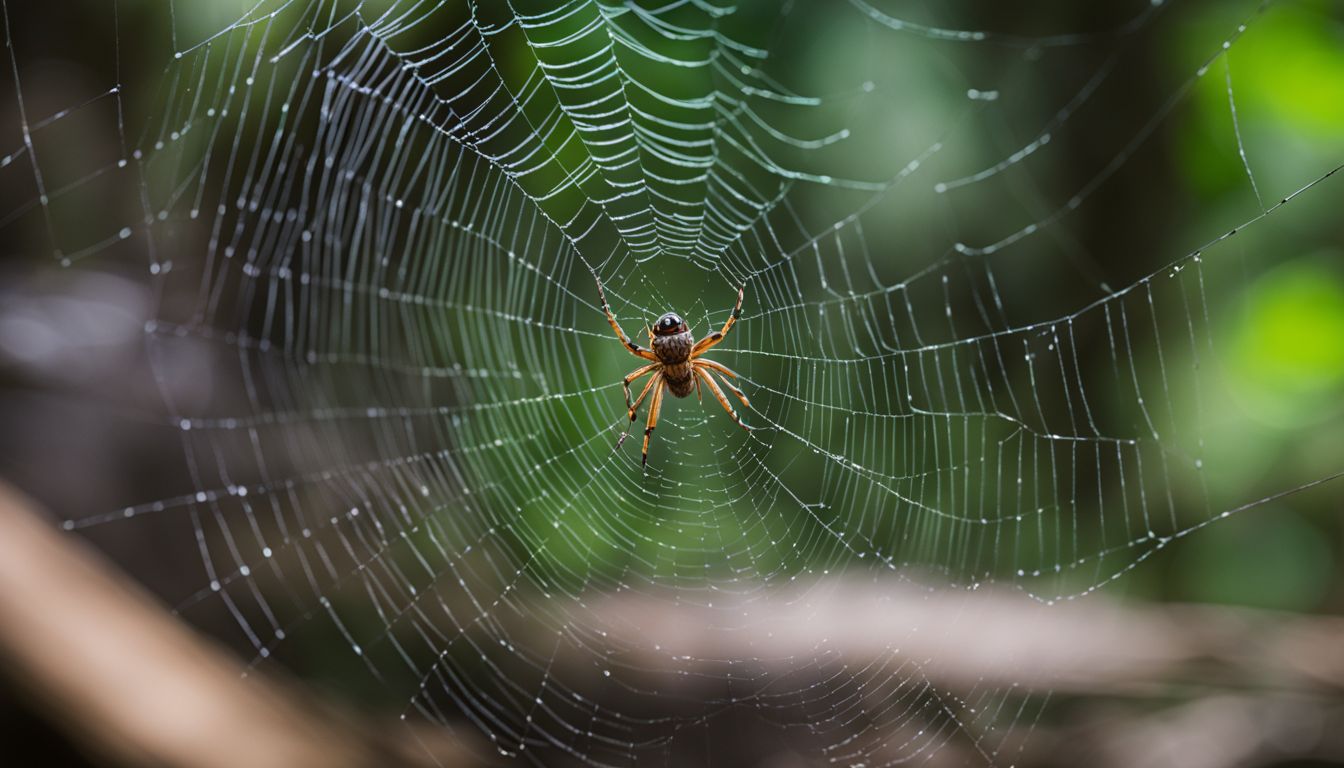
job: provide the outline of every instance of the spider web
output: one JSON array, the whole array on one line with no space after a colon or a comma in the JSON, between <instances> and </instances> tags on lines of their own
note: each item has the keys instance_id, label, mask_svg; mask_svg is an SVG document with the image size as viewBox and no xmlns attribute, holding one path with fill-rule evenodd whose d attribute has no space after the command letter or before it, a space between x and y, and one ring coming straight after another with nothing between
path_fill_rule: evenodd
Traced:
<instances>
[{"instance_id":1,"label":"spider web","mask_svg":"<svg viewBox=\"0 0 1344 768\"><path fill-rule=\"evenodd\" d=\"M1044 697L1021 686L941 683L938 660L902 654L918 623L879 639L877 653L769 643L767 611L784 603L822 621L838 583L872 584L942 599L992 585L1050 604L1090 594L1209 523L1327 478L1320 474L1210 483L1204 436L1226 374L1214 364L1221 286L1248 280L1235 245L1305 199L1331 205L1330 162L1281 189L1255 173L1258 148L1235 134L1234 163L1259 202L1221 216L1227 227L1189 233L1183 248L1155 238L1123 264L1098 264L1075 233L1081 216L1142 228L1148 210L1111 217L1105 209L1145 188L1161 153L1150 140L1230 58L1270 10L1246 3L1150 101L1128 102L1141 46L1170 30L1163 3L1123 3L1074 30L987 17L961 29L953 11L859 0L822 7L785 4L267 0L240 5L179 0L153 12L168 40L121 3L103 10L109 59L89 97L37 112L24 40L5 18L13 73L5 225L66 266L126 260L144 266L160 303L143 336L170 427L179 431L187 485L178 493L67 521L70 530L172 524L200 564L176 606L184 616L223 609L253 664L305 668L305 656L336 636L342 676L374 679L413 718L481 734L504 754L606 765L672 761L712 723L743 711L794 734L814 758L871 765L930 758L960 744L981 764L1010 764ZM599 278L628 332L673 309L701 336L723 323L740 284L747 292L742 320L709 356L740 372L753 432L740 432L712 402L668 401L642 473L636 439L612 450L626 422L619 378L638 364L610 335L596 298ZM688 637L659 635L644 605L695 611L704 624ZM171 382L181 349L205 354L209 382L186 391ZM135 57L162 65L155 83L124 82L121 63ZM1069 168L1061 146L1094 143L1091 165ZM714 641L745 637L749 653L716 653ZM102 139L75 152L75 135Z\"/></svg>"}]
</instances>

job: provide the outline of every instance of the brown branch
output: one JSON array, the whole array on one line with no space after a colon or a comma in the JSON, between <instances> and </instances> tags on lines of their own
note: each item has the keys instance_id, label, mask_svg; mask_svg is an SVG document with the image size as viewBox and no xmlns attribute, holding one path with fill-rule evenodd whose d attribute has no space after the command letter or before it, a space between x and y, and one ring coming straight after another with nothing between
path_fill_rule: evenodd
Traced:
<instances>
[{"instance_id":1,"label":"brown branch","mask_svg":"<svg viewBox=\"0 0 1344 768\"><path fill-rule=\"evenodd\" d=\"M1125 604L1102 595L1047 606L1011 589L929 590L896 579L862 582L831 578L805 587L716 596L712 607L665 603L629 594L586 599L591 618L614 647L625 648L619 663L644 674L648 687L690 695L730 659L739 673L780 679L814 659L871 671L883 668L957 697L984 688L1064 694L1051 715L1036 723L1005 765L1133 768L1137 766L1265 766L1296 758L1344 762L1344 617L1287 614L1221 606ZM984 764L971 745L976 733L950 743L926 766ZM572 648L566 662L580 668L593 665L580 648Z\"/></svg>"},{"instance_id":2,"label":"brown branch","mask_svg":"<svg viewBox=\"0 0 1344 768\"><path fill-rule=\"evenodd\" d=\"M685 604L671 605L627 593L584 601L615 646L636 649L627 661L641 668L686 670L686 659L755 659L763 668L787 669L795 660L829 652L863 663L889 658L915 663L923 674L945 686L960 689L985 685L1017 685L1085 695L1141 695L1178 684L1221 690L1266 689L1344 697L1344 617L1298 615L1219 606L1126 604L1100 595L1048 605L1010 589L930 590L899 580L859 581L833 579L787 590L760 589L736 600L728 594L716 597L712 608Z\"/></svg>"},{"instance_id":3,"label":"brown branch","mask_svg":"<svg viewBox=\"0 0 1344 768\"><path fill-rule=\"evenodd\" d=\"M188 629L86 547L39 518L28 501L0 483L0 666L62 727L100 761L129 766L178 766L200 768L318 766L341 768L372 766L456 766L480 764L463 745L449 742L441 731L413 732L408 725L382 730L363 720L309 700L279 684L254 675L244 680L241 666L224 651Z\"/></svg>"}]
</instances>

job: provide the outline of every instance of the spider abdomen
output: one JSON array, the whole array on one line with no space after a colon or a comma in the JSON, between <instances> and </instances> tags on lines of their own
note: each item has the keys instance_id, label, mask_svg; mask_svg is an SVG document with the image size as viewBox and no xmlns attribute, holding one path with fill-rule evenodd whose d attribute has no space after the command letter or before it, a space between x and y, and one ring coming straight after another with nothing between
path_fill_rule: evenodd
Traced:
<instances>
[{"instance_id":1,"label":"spider abdomen","mask_svg":"<svg viewBox=\"0 0 1344 768\"><path fill-rule=\"evenodd\" d=\"M663 366L662 372L667 384L668 391L678 398L685 397L694 390L694 373L690 361Z\"/></svg>"},{"instance_id":2,"label":"spider abdomen","mask_svg":"<svg viewBox=\"0 0 1344 768\"><path fill-rule=\"evenodd\" d=\"M688 396L694 390L694 374L689 358L694 342L693 334L686 332L654 336L651 341L654 353L663 365L662 372L669 392L678 398Z\"/></svg>"}]
</instances>

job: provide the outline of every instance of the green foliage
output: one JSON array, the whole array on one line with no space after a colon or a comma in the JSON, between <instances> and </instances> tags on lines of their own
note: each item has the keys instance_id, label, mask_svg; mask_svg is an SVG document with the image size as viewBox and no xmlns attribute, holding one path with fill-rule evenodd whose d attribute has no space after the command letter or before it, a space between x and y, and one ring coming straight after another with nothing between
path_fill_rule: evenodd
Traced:
<instances>
[{"instance_id":1,"label":"green foliage","mask_svg":"<svg viewBox=\"0 0 1344 768\"><path fill-rule=\"evenodd\" d=\"M1341 253L1332 250L1312 259L1295 260L1270 272L1249 286L1242 301L1242 309L1228 348L1228 359L1236 389L1255 418L1287 427L1328 420L1344 407L1344 272L1340 271Z\"/></svg>"}]
</instances>

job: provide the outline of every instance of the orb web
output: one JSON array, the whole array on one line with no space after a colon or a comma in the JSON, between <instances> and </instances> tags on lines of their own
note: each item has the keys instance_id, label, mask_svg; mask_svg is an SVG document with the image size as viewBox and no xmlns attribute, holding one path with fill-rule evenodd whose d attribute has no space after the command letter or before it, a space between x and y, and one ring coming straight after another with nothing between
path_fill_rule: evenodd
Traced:
<instances>
[{"instance_id":1,"label":"orb web","mask_svg":"<svg viewBox=\"0 0 1344 768\"><path fill-rule=\"evenodd\" d=\"M781 729L811 757L856 765L921 760L958 748L983 764L1008 764L1041 710L1045 691L995 681L948 683L937 670L952 663L903 651L932 625L827 613L828 602L853 585L917 601L949 601L988 586L1052 605L1102 589L1185 535L1324 476L1279 477L1272 485L1206 483L1207 402L1226 374L1216 364L1217 284L1246 280L1234 244L1304 198L1330 204L1330 164L1278 191L1254 173L1257 147L1242 142L1230 58L1267 11L1249 4L1148 100L1127 100L1142 46L1169 29L1163 3L1129 3L1088 29L957 26L931 10L860 0L826 9L789 4L263 0L237 7L176 0L160 37L117 4L105 11L112 49L105 89L44 115L29 112L23 41L11 33L15 139L0 171L20 197L3 226L30 228L59 262L77 267L134 252L160 300L143 336L168 427L180 433L182 492L68 521L68 529L174 524L199 563L178 612L226 611L228 635L256 664L304 668L316 648L340 648L330 667L397 700L403 716L474 733L507 755L608 765L669 761L712 724L743 712ZM1143 214L1103 209L1145 185L1159 149L1150 141L1210 78L1225 79L1233 163L1257 203L1229 214L1225 228L1190 233L1189 246L1099 267L1071 232L1080 216L1143 228ZM744 285L742 320L708 356L739 371L751 432L739 431L711 399L667 402L644 471L638 457L643 413L630 438L619 378L639 365L612 336L597 301L597 280L636 342L651 319L674 309L702 336L721 325ZM879 637L860 650L778 623L780 612L816 623L873 622ZM154 83L122 83L120 61L134 54L162 61ZM208 371L208 383L184 390L170 382L184 349ZM1063 144L1095 143L1091 166L1064 168ZM75 127L102 131L102 146L69 155ZM91 216L97 239L68 243L67 221ZM660 608L692 619L689 627L660 621Z\"/></svg>"}]
</instances>

